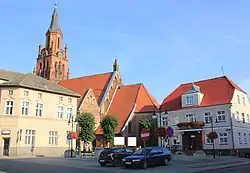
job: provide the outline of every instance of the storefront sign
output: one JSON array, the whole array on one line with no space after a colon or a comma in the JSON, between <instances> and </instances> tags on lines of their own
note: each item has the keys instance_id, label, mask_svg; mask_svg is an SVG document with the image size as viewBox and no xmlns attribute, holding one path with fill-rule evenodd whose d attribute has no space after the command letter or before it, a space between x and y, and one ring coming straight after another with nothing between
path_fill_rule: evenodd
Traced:
<instances>
[{"instance_id":1,"label":"storefront sign","mask_svg":"<svg viewBox=\"0 0 250 173\"><path fill-rule=\"evenodd\" d=\"M11 133L11 131L9 130L2 130L1 133L3 135L10 135Z\"/></svg>"}]
</instances>

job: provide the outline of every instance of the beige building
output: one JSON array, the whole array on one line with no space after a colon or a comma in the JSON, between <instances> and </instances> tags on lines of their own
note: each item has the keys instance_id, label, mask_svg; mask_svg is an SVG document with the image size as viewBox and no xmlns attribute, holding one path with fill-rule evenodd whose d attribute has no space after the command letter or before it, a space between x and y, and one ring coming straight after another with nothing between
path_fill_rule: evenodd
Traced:
<instances>
[{"instance_id":1,"label":"beige building","mask_svg":"<svg viewBox=\"0 0 250 173\"><path fill-rule=\"evenodd\" d=\"M3 155L62 155L65 150L69 148L70 142L66 139L67 131L72 131L72 127L68 123L69 117L76 115L77 109L77 99L79 95L50 81L36 75L30 74L24 74L0 70L0 128L1 132L0 145L0 156Z\"/></svg>"}]
</instances>

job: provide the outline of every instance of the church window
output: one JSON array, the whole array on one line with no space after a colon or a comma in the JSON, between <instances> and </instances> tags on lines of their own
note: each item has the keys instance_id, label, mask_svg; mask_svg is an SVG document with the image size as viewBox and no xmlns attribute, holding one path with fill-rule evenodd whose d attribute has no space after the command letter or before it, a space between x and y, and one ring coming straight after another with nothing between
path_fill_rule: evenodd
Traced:
<instances>
[{"instance_id":1,"label":"church window","mask_svg":"<svg viewBox=\"0 0 250 173\"><path fill-rule=\"evenodd\" d=\"M60 37L58 37L58 49L60 49Z\"/></svg>"},{"instance_id":2,"label":"church window","mask_svg":"<svg viewBox=\"0 0 250 173\"><path fill-rule=\"evenodd\" d=\"M42 63L40 63L40 71L42 68Z\"/></svg>"}]
</instances>

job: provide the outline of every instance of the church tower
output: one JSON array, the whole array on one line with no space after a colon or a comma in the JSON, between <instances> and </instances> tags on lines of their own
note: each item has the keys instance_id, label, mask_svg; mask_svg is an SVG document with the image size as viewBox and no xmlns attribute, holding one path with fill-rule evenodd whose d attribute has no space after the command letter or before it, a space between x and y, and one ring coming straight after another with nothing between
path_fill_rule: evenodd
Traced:
<instances>
[{"instance_id":1,"label":"church tower","mask_svg":"<svg viewBox=\"0 0 250 173\"><path fill-rule=\"evenodd\" d=\"M57 82L61 80L65 80L70 78L70 74L68 66L68 48L67 43L64 48L63 50L62 47L63 35L59 26L58 11L57 6L55 6L52 16L51 22L48 30L46 33L46 43L44 48L40 43L38 51L38 56L36 66L33 71L33 73L49 80L51 80Z\"/></svg>"}]
</instances>

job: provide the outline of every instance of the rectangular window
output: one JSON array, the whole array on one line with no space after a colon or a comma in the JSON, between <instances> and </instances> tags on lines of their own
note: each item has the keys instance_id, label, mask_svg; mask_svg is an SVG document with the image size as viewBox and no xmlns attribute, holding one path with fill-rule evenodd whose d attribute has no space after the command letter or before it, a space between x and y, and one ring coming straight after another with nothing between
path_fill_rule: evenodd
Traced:
<instances>
[{"instance_id":1,"label":"rectangular window","mask_svg":"<svg viewBox=\"0 0 250 173\"><path fill-rule=\"evenodd\" d=\"M43 112L43 104L39 103L37 103L36 108L36 116L41 117Z\"/></svg>"},{"instance_id":2,"label":"rectangular window","mask_svg":"<svg viewBox=\"0 0 250 173\"><path fill-rule=\"evenodd\" d=\"M250 122L250 117L248 113L246 117L246 122L250 123L248 122Z\"/></svg>"},{"instance_id":3,"label":"rectangular window","mask_svg":"<svg viewBox=\"0 0 250 173\"><path fill-rule=\"evenodd\" d=\"M238 104L240 104L240 97L241 96L237 95Z\"/></svg>"},{"instance_id":4,"label":"rectangular window","mask_svg":"<svg viewBox=\"0 0 250 173\"><path fill-rule=\"evenodd\" d=\"M131 120L128 124L128 133L131 133L132 131L132 124Z\"/></svg>"},{"instance_id":5,"label":"rectangular window","mask_svg":"<svg viewBox=\"0 0 250 173\"><path fill-rule=\"evenodd\" d=\"M240 118L239 113L240 112L236 111L236 120L239 121L240 121Z\"/></svg>"},{"instance_id":6,"label":"rectangular window","mask_svg":"<svg viewBox=\"0 0 250 173\"><path fill-rule=\"evenodd\" d=\"M63 101L63 97L59 97L59 101Z\"/></svg>"},{"instance_id":7,"label":"rectangular window","mask_svg":"<svg viewBox=\"0 0 250 173\"><path fill-rule=\"evenodd\" d=\"M63 119L64 107L60 106L58 106L58 108L57 112L58 110L57 115L58 120L59 119Z\"/></svg>"},{"instance_id":8,"label":"rectangular window","mask_svg":"<svg viewBox=\"0 0 250 173\"><path fill-rule=\"evenodd\" d=\"M14 108L13 110L14 105L14 101L6 101L5 114L8 115L13 115L13 112Z\"/></svg>"},{"instance_id":9,"label":"rectangular window","mask_svg":"<svg viewBox=\"0 0 250 173\"><path fill-rule=\"evenodd\" d=\"M196 122L196 118L194 114L186 114L186 121L189 122Z\"/></svg>"},{"instance_id":10,"label":"rectangular window","mask_svg":"<svg viewBox=\"0 0 250 173\"><path fill-rule=\"evenodd\" d=\"M174 126L178 124L179 122L179 117L177 116L172 116L172 125Z\"/></svg>"},{"instance_id":11,"label":"rectangular window","mask_svg":"<svg viewBox=\"0 0 250 173\"><path fill-rule=\"evenodd\" d=\"M14 91L13 93L13 90L9 90L8 93L9 95L13 95Z\"/></svg>"},{"instance_id":12,"label":"rectangular window","mask_svg":"<svg viewBox=\"0 0 250 173\"><path fill-rule=\"evenodd\" d=\"M24 91L24 96L29 96L29 92L28 91Z\"/></svg>"},{"instance_id":13,"label":"rectangular window","mask_svg":"<svg viewBox=\"0 0 250 173\"><path fill-rule=\"evenodd\" d=\"M221 122L225 121L226 118L225 111L218 111L217 114L216 120L217 122Z\"/></svg>"},{"instance_id":14,"label":"rectangular window","mask_svg":"<svg viewBox=\"0 0 250 173\"><path fill-rule=\"evenodd\" d=\"M168 126L168 117L164 116L163 118L162 116L162 125L164 126Z\"/></svg>"},{"instance_id":15,"label":"rectangular window","mask_svg":"<svg viewBox=\"0 0 250 173\"><path fill-rule=\"evenodd\" d=\"M241 144L242 144L241 137L241 133L238 133L238 143Z\"/></svg>"},{"instance_id":16,"label":"rectangular window","mask_svg":"<svg viewBox=\"0 0 250 173\"><path fill-rule=\"evenodd\" d=\"M205 119L205 123L207 124L212 122L212 117L210 112L206 112L204 113Z\"/></svg>"},{"instance_id":17,"label":"rectangular window","mask_svg":"<svg viewBox=\"0 0 250 173\"><path fill-rule=\"evenodd\" d=\"M186 105L193 105L194 103L194 101L193 96L187 96L186 99Z\"/></svg>"},{"instance_id":18,"label":"rectangular window","mask_svg":"<svg viewBox=\"0 0 250 173\"><path fill-rule=\"evenodd\" d=\"M22 101L21 104L21 109L22 107L21 114L24 115L28 115L29 113L29 102L27 101Z\"/></svg>"},{"instance_id":19,"label":"rectangular window","mask_svg":"<svg viewBox=\"0 0 250 173\"><path fill-rule=\"evenodd\" d=\"M219 136L220 144L224 145L222 144L228 144L228 138L227 133L219 133Z\"/></svg>"},{"instance_id":20,"label":"rectangular window","mask_svg":"<svg viewBox=\"0 0 250 173\"><path fill-rule=\"evenodd\" d=\"M71 108L67 108L67 120L69 120L72 116L73 109Z\"/></svg>"},{"instance_id":21,"label":"rectangular window","mask_svg":"<svg viewBox=\"0 0 250 173\"><path fill-rule=\"evenodd\" d=\"M208 138L206 134L206 144L209 145L213 144L213 140Z\"/></svg>"},{"instance_id":22,"label":"rectangular window","mask_svg":"<svg viewBox=\"0 0 250 173\"><path fill-rule=\"evenodd\" d=\"M180 144L180 140L178 136L174 136L173 139L174 146L175 145L179 145Z\"/></svg>"},{"instance_id":23,"label":"rectangular window","mask_svg":"<svg viewBox=\"0 0 250 173\"><path fill-rule=\"evenodd\" d=\"M249 134L249 143L250 141L250 132Z\"/></svg>"},{"instance_id":24,"label":"rectangular window","mask_svg":"<svg viewBox=\"0 0 250 173\"><path fill-rule=\"evenodd\" d=\"M243 96L242 100L243 98L243 105L245 106L246 105L245 100L245 98Z\"/></svg>"},{"instance_id":25,"label":"rectangular window","mask_svg":"<svg viewBox=\"0 0 250 173\"><path fill-rule=\"evenodd\" d=\"M245 116L243 112L242 115L242 122L245 123Z\"/></svg>"},{"instance_id":26,"label":"rectangular window","mask_svg":"<svg viewBox=\"0 0 250 173\"><path fill-rule=\"evenodd\" d=\"M244 135L244 143L247 144L247 136L245 132Z\"/></svg>"},{"instance_id":27,"label":"rectangular window","mask_svg":"<svg viewBox=\"0 0 250 173\"><path fill-rule=\"evenodd\" d=\"M38 98L41 99L42 99L42 93L38 93Z\"/></svg>"},{"instance_id":28,"label":"rectangular window","mask_svg":"<svg viewBox=\"0 0 250 173\"><path fill-rule=\"evenodd\" d=\"M35 143L35 130L26 130L25 133L25 144L27 144L34 145Z\"/></svg>"},{"instance_id":29,"label":"rectangular window","mask_svg":"<svg viewBox=\"0 0 250 173\"><path fill-rule=\"evenodd\" d=\"M68 102L71 103L72 103L72 98L68 98Z\"/></svg>"},{"instance_id":30,"label":"rectangular window","mask_svg":"<svg viewBox=\"0 0 250 173\"><path fill-rule=\"evenodd\" d=\"M58 132L56 131L49 131L49 144L52 145L58 145Z\"/></svg>"}]
</instances>

